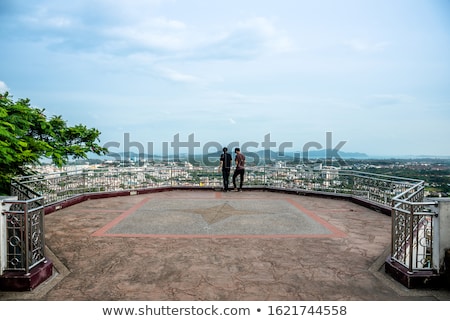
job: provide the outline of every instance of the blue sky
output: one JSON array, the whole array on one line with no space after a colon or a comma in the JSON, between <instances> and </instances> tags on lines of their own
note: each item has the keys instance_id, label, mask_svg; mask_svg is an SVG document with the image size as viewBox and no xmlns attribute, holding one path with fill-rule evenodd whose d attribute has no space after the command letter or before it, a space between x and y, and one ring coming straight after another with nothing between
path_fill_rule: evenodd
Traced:
<instances>
[{"instance_id":1,"label":"blue sky","mask_svg":"<svg viewBox=\"0 0 450 321\"><path fill-rule=\"evenodd\" d=\"M29 97L33 105L46 109L47 115L61 115L72 125L82 123L101 130L101 143L118 142L123 148L126 132L131 140L142 144L153 143L154 152L159 152L164 142L172 143L178 133L181 141L187 141L190 134L203 147L208 141L221 144L253 142L260 144L268 133L276 149L283 141L292 143L291 151L300 151L307 142L316 142L325 147L326 132L332 132L333 146L345 140L342 151L366 153L370 155L450 155L450 2L445 0L413 1L292 0L268 1L131 0L125 1L95 0L62 1L52 0L2 0L0 4L0 91L9 91L15 99Z\"/></svg>"}]
</instances>

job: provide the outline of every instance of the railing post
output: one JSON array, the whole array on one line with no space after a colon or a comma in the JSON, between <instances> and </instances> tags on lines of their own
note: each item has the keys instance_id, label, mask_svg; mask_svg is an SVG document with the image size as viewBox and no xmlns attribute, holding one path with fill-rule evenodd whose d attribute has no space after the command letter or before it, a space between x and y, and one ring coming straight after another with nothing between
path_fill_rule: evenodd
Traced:
<instances>
[{"instance_id":1,"label":"railing post","mask_svg":"<svg viewBox=\"0 0 450 321\"><path fill-rule=\"evenodd\" d=\"M86 175L87 175L83 170L81 174L83 178L83 193L85 193L87 189L87 180Z\"/></svg>"},{"instance_id":2,"label":"railing post","mask_svg":"<svg viewBox=\"0 0 450 321\"><path fill-rule=\"evenodd\" d=\"M6 266L6 217L3 213L3 209L4 205L2 200L0 203L0 275L2 275L4 270Z\"/></svg>"},{"instance_id":3,"label":"railing post","mask_svg":"<svg viewBox=\"0 0 450 321\"><path fill-rule=\"evenodd\" d=\"M269 186L267 185L266 176L266 166L264 163L263 170L263 184L261 185L265 186Z\"/></svg>"},{"instance_id":4,"label":"railing post","mask_svg":"<svg viewBox=\"0 0 450 321\"><path fill-rule=\"evenodd\" d=\"M396 225L395 227L395 222L397 218L397 213L394 207L395 205L395 201L393 200L391 200L391 248L390 252L391 256L391 261L392 259L392 255L394 255L395 251L395 244L397 236L395 231L397 230Z\"/></svg>"},{"instance_id":5,"label":"railing post","mask_svg":"<svg viewBox=\"0 0 450 321\"><path fill-rule=\"evenodd\" d=\"M26 201L23 206L23 215L24 217L23 221L25 226L24 227L25 249L23 254L23 258L25 265L25 274L28 275L30 271L29 252L29 248L30 248L29 244L30 240L30 234L29 229L30 229L29 225L28 208L28 204Z\"/></svg>"},{"instance_id":6,"label":"railing post","mask_svg":"<svg viewBox=\"0 0 450 321\"><path fill-rule=\"evenodd\" d=\"M0 277L7 267L7 225L6 220L7 218L4 212L8 211L12 204L4 203L4 201L10 201L17 200L17 196L6 196L4 197L0 197Z\"/></svg>"},{"instance_id":7,"label":"railing post","mask_svg":"<svg viewBox=\"0 0 450 321\"><path fill-rule=\"evenodd\" d=\"M410 208L409 216L410 216L409 220L410 224L409 229L409 258L408 269L409 273L413 273L413 262L414 256L413 258L414 242L414 206L410 204L409 206Z\"/></svg>"}]
</instances>

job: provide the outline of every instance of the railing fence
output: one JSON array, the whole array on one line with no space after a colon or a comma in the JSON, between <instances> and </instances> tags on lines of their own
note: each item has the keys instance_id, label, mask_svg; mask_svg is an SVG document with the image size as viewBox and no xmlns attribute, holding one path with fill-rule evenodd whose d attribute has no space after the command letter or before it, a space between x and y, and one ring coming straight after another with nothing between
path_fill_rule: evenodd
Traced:
<instances>
[{"instance_id":1,"label":"railing fence","mask_svg":"<svg viewBox=\"0 0 450 321\"><path fill-rule=\"evenodd\" d=\"M413 271L428 270L439 270L439 241L438 237L439 233L437 229L438 209L436 202L424 202L424 188L423 184L417 184L392 199L392 226L391 259L406 267L411 274Z\"/></svg>"},{"instance_id":2,"label":"railing fence","mask_svg":"<svg viewBox=\"0 0 450 321\"><path fill-rule=\"evenodd\" d=\"M391 208L392 222L392 259L407 267L409 271L434 269L440 258L435 256L438 239L434 229L437 218L433 202L424 202L424 182L419 180L327 167L317 170L304 167L250 167L246 169L245 186L255 186L302 191L314 191L320 193L339 193ZM196 167L156 166L149 167L107 168L45 174L17 178L12 185L14 195L19 197L19 201L11 202L12 206L8 213L9 269L27 269L43 259L43 207L81 195L92 193L169 187L198 186L216 188L222 187L222 177L215 167Z\"/></svg>"},{"instance_id":3,"label":"railing fence","mask_svg":"<svg viewBox=\"0 0 450 321\"><path fill-rule=\"evenodd\" d=\"M30 269L45 260L44 227L44 197L40 196L24 184L13 182L11 186L12 195L17 196L17 200L5 200L2 202L10 208L1 213L6 216L6 265L5 270L18 271L23 271L28 274Z\"/></svg>"}]
</instances>

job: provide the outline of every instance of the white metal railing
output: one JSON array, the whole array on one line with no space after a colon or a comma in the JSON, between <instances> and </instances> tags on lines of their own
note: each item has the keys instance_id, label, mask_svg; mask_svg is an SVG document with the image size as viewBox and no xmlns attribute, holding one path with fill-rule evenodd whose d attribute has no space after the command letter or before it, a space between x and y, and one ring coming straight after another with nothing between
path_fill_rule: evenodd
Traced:
<instances>
[{"instance_id":1,"label":"white metal railing","mask_svg":"<svg viewBox=\"0 0 450 321\"><path fill-rule=\"evenodd\" d=\"M246 168L245 186L256 186L297 191L310 191L325 194L343 195L392 209L392 258L407 267L410 271L428 269L433 269L440 260L435 258L433 247L438 234L432 231L436 214L433 210L434 203L424 201L424 182L420 180L341 169L333 167L327 167L317 170L301 166L280 168L276 167L259 166ZM45 206L63 201L81 195L110 192L168 187L202 187L221 188L223 179L214 166L187 167L162 165L153 167L112 167L36 175L17 178L14 183L22 188L22 194L35 193L43 196L43 202Z\"/></svg>"},{"instance_id":2,"label":"white metal railing","mask_svg":"<svg viewBox=\"0 0 450 321\"><path fill-rule=\"evenodd\" d=\"M35 266L45 260L44 223L44 197L37 194L25 186L19 183L12 183L12 194L18 199L8 199L1 201L5 208L1 213L4 224L5 246L6 253L4 256L5 262L3 270L18 271L23 271L27 274Z\"/></svg>"},{"instance_id":3,"label":"white metal railing","mask_svg":"<svg viewBox=\"0 0 450 321\"><path fill-rule=\"evenodd\" d=\"M159 166L157 167L146 167L106 168L35 175L16 178L16 182L19 182L31 190L44 196L44 201L46 205L65 200L78 195L99 192L108 192L166 187L200 186L205 187L218 188L222 186L222 178L215 167L209 166L190 168L191 167ZM258 166L246 168L245 185L289 189L301 191L314 191L349 195L379 204L390 206L393 197L404 192L417 184L423 184L422 181L398 177L347 170L340 170L336 168L327 168L316 170L300 167L289 167L279 168Z\"/></svg>"},{"instance_id":4,"label":"white metal railing","mask_svg":"<svg viewBox=\"0 0 450 321\"><path fill-rule=\"evenodd\" d=\"M410 273L423 270L439 270L439 231L437 230L438 208L437 202L424 202L424 185L419 183L411 187L393 198L391 211L392 223L391 259L406 267Z\"/></svg>"}]
</instances>

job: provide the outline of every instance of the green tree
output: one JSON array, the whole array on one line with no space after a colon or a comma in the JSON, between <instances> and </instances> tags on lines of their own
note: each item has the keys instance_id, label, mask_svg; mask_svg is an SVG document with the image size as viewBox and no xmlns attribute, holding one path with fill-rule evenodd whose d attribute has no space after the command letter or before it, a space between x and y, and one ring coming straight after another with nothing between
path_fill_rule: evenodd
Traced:
<instances>
[{"instance_id":1,"label":"green tree","mask_svg":"<svg viewBox=\"0 0 450 321\"><path fill-rule=\"evenodd\" d=\"M86 158L89 152L102 155L107 153L107 149L98 145L100 132L94 128L88 128L83 125L68 126L61 116L46 117L44 110L32 107L29 99L20 99L14 102L7 92L0 95L0 193L8 193L11 178L18 175L26 175L31 173L28 165L38 165L43 158L51 159L56 166L60 167L67 163L70 158Z\"/></svg>"}]
</instances>

